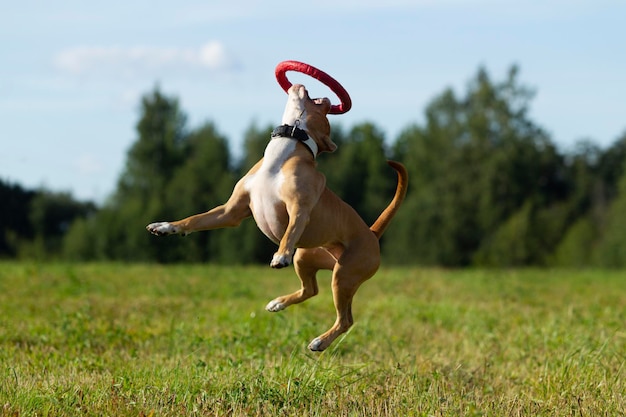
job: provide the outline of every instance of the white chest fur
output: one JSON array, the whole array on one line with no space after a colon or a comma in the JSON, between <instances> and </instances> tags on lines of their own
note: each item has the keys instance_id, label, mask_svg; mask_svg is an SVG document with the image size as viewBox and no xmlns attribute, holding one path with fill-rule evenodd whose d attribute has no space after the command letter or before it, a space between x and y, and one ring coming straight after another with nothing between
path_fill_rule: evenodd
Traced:
<instances>
[{"instance_id":1,"label":"white chest fur","mask_svg":"<svg viewBox=\"0 0 626 417\"><path fill-rule=\"evenodd\" d=\"M265 150L263 163L257 172L252 175L246 180L245 187L250 196L252 214L260 230L272 240L278 242L284 234L288 221L285 208L280 196L280 190L285 178L280 168L284 163L294 152L297 141L287 138L274 138L269 143Z\"/></svg>"},{"instance_id":2,"label":"white chest fur","mask_svg":"<svg viewBox=\"0 0 626 417\"><path fill-rule=\"evenodd\" d=\"M271 173L275 173L275 171L280 171L280 169L283 164L293 153L296 147L296 142L294 139L278 137L271 140L268 144L265 150L263 164L258 172L267 171Z\"/></svg>"}]
</instances>

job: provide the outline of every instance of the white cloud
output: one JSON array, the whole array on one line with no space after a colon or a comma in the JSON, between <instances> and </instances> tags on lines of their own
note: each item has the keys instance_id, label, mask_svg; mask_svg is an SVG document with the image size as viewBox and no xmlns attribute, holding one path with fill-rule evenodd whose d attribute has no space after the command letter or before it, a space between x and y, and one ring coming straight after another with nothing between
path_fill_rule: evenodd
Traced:
<instances>
[{"instance_id":1,"label":"white cloud","mask_svg":"<svg viewBox=\"0 0 626 417\"><path fill-rule=\"evenodd\" d=\"M68 48L57 54L54 60L55 66L62 71L75 75L80 75L98 73L114 73L119 75L130 76L164 70L169 71L207 70L214 71L229 71L236 70L239 66L238 62L226 49L223 44L217 41L211 41L199 47L193 48L180 48L145 46L122 47L114 46L109 47L93 46Z\"/></svg>"},{"instance_id":2,"label":"white cloud","mask_svg":"<svg viewBox=\"0 0 626 417\"><path fill-rule=\"evenodd\" d=\"M229 57L222 44L218 42L209 42L202 46L199 51L199 62L208 68L213 70L232 67L233 63Z\"/></svg>"}]
</instances>

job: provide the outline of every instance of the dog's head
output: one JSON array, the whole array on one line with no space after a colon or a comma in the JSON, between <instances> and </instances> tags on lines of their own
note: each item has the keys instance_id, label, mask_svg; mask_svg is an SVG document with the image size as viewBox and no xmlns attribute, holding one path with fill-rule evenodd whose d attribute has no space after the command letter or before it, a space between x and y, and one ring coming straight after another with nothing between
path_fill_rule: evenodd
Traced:
<instances>
[{"instance_id":1,"label":"dog's head","mask_svg":"<svg viewBox=\"0 0 626 417\"><path fill-rule=\"evenodd\" d=\"M306 131L309 136L315 141L319 148L319 152L332 152L336 150L337 146L330 138L330 125L328 121L327 116L331 106L330 100L326 98L311 99L305 87L300 84L293 84L288 91L288 99L283 116L282 123L295 126L297 122L298 127Z\"/></svg>"}]
</instances>

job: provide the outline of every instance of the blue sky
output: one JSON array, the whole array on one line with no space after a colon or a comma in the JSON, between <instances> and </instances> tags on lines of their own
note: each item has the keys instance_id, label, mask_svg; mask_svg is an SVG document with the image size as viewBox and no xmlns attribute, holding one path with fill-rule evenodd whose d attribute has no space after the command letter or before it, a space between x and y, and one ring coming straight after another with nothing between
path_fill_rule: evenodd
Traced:
<instances>
[{"instance_id":1,"label":"blue sky","mask_svg":"<svg viewBox=\"0 0 626 417\"><path fill-rule=\"evenodd\" d=\"M68 1L0 0L0 178L31 188L42 186L57 191L71 191L76 198L103 201L111 194L124 165L127 149L136 140L135 125L139 116L139 99L158 83L165 93L177 96L192 128L210 120L231 142L231 150L238 156L244 131L254 122L260 127L279 123L287 97L275 81L274 68L282 60L293 59L307 62L331 74L344 85L354 100L351 112L330 118L346 127L370 120L382 129L391 143L405 127L422 120L423 110L432 98L449 86L461 93L480 65L485 67L494 79L502 79L512 63L521 66L520 80L538 91L531 108L531 118L548 131L555 142L564 149L585 138L607 147L626 130L626 2L603 0L511 0L365 0L297 2L259 1L153 1L111 0L104 2ZM288 73L292 82L303 82L315 96L335 96L314 81Z\"/></svg>"}]
</instances>

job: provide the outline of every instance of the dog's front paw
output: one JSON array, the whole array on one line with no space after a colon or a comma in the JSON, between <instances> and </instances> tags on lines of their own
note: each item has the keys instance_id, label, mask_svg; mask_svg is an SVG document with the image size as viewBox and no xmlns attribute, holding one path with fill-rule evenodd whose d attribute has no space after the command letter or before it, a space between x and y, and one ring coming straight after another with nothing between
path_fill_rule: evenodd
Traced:
<instances>
[{"instance_id":1,"label":"dog's front paw","mask_svg":"<svg viewBox=\"0 0 626 417\"><path fill-rule=\"evenodd\" d=\"M270 263L270 267L275 268L277 269L286 267L290 265L291 263L292 257L287 255L276 253L275 253Z\"/></svg>"},{"instance_id":2,"label":"dog's front paw","mask_svg":"<svg viewBox=\"0 0 626 417\"><path fill-rule=\"evenodd\" d=\"M157 223L152 223L145 227L151 233L158 236L162 236L167 235L176 234L180 233L180 229L168 222L155 222Z\"/></svg>"},{"instance_id":3,"label":"dog's front paw","mask_svg":"<svg viewBox=\"0 0 626 417\"><path fill-rule=\"evenodd\" d=\"M320 352L326 349L327 345L324 341L324 340L319 337L316 337L308 346L308 347L311 351Z\"/></svg>"},{"instance_id":4,"label":"dog's front paw","mask_svg":"<svg viewBox=\"0 0 626 417\"><path fill-rule=\"evenodd\" d=\"M286 307L284 303L279 301L279 299L274 299L268 303L266 307L265 307L267 311L272 312L276 312L284 310Z\"/></svg>"}]
</instances>

